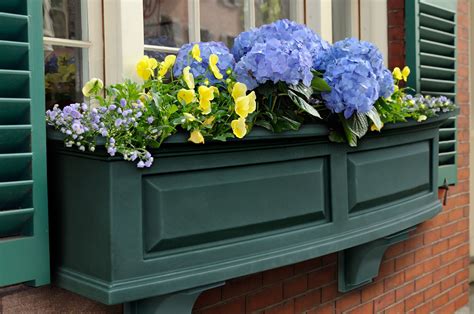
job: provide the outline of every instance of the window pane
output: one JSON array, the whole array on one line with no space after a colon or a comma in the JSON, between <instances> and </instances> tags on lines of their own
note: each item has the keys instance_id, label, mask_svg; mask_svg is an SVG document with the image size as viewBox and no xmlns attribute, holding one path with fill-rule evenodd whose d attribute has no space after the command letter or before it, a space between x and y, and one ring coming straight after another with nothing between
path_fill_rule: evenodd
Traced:
<instances>
[{"instance_id":1,"label":"window pane","mask_svg":"<svg viewBox=\"0 0 474 314\"><path fill-rule=\"evenodd\" d=\"M83 83L82 74L82 68L83 52L81 48L74 48L58 46L45 46L45 77L46 99L46 105L47 109L52 108L56 103L63 107L72 103L83 101L83 96L81 91Z\"/></svg>"},{"instance_id":2,"label":"window pane","mask_svg":"<svg viewBox=\"0 0 474 314\"><path fill-rule=\"evenodd\" d=\"M154 45L173 47L179 47L189 41L188 20L188 9L187 0L143 0L144 31L145 35L145 44Z\"/></svg>"},{"instance_id":3,"label":"window pane","mask_svg":"<svg viewBox=\"0 0 474 314\"><path fill-rule=\"evenodd\" d=\"M285 18L290 19L290 0L255 0L255 10L256 14L255 19L256 26L259 26L276 21L276 20Z\"/></svg>"},{"instance_id":4,"label":"window pane","mask_svg":"<svg viewBox=\"0 0 474 314\"><path fill-rule=\"evenodd\" d=\"M201 41L221 41L227 44L229 47L233 45L233 40L240 32L244 31L244 0L200 0L200 7Z\"/></svg>"},{"instance_id":5,"label":"window pane","mask_svg":"<svg viewBox=\"0 0 474 314\"><path fill-rule=\"evenodd\" d=\"M68 39L79 40L83 39L82 36L81 9L81 1L73 0L75 1L67 0L43 0L44 10L44 35L48 37L63 38Z\"/></svg>"}]
</instances>

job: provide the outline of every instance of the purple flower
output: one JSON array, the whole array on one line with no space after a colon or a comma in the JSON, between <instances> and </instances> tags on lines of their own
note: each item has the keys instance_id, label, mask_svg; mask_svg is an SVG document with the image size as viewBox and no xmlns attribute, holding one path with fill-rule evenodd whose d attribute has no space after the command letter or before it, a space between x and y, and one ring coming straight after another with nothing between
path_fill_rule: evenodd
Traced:
<instances>
[{"instance_id":1,"label":"purple flower","mask_svg":"<svg viewBox=\"0 0 474 314\"><path fill-rule=\"evenodd\" d=\"M108 154L111 156L115 156L117 149L114 147L110 147L110 145L107 149Z\"/></svg>"},{"instance_id":2,"label":"purple flower","mask_svg":"<svg viewBox=\"0 0 474 314\"><path fill-rule=\"evenodd\" d=\"M309 86L313 77L311 72L312 60L310 51L303 46L299 45L294 41L281 41L277 39L270 39L265 42L255 44L252 49L237 62L234 71L238 81L246 84L249 89L254 89L259 85L269 81L276 83L281 81L290 84L298 84L301 80L305 85Z\"/></svg>"},{"instance_id":3,"label":"purple flower","mask_svg":"<svg viewBox=\"0 0 474 314\"><path fill-rule=\"evenodd\" d=\"M120 101L120 105L121 107L125 107L127 103L127 101L126 100L122 98Z\"/></svg>"},{"instance_id":4,"label":"purple flower","mask_svg":"<svg viewBox=\"0 0 474 314\"><path fill-rule=\"evenodd\" d=\"M237 62L253 49L256 44L265 43L270 40L276 39L282 42L293 42L298 47L304 47L310 54L312 58L312 63L310 67L316 69L320 69L321 65L324 61L330 49L329 43L322 39L314 32L306 26L286 19L283 19L262 26L258 28L243 32L235 38L232 52Z\"/></svg>"},{"instance_id":5,"label":"purple flower","mask_svg":"<svg viewBox=\"0 0 474 314\"><path fill-rule=\"evenodd\" d=\"M116 105L112 104L108 107L108 110L112 111L116 109L117 108Z\"/></svg>"},{"instance_id":6,"label":"purple flower","mask_svg":"<svg viewBox=\"0 0 474 314\"><path fill-rule=\"evenodd\" d=\"M347 57L352 59L357 58L367 61L371 67L373 72L376 77L379 96L388 97L393 93L394 85L393 78L391 73L384 64L383 57L378 48L373 44L369 42L363 41L353 38L347 38L337 42L332 46L330 51L326 55L324 62L322 64L321 69L325 70L328 65L341 58Z\"/></svg>"},{"instance_id":7,"label":"purple flower","mask_svg":"<svg viewBox=\"0 0 474 314\"><path fill-rule=\"evenodd\" d=\"M326 102L326 106L333 112L338 113L343 112L346 119L351 117L354 112L365 113L371 110L375 101L379 98L378 81L369 62L360 58L354 58L344 57L335 60L328 65L323 77L332 89L331 92L326 92L322 93L322 97Z\"/></svg>"},{"instance_id":8,"label":"purple flower","mask_svg":"<svg viewBox=\"0 0 474 314\"><path fill-rule=\"evenodd\" d=\"M117 120L116 118L114 125L116 126L114 127L119 127L123 122L123 120L119 118Z\"/></svg>"},{"instance_id":9,"label":"purple flower","mask_svg":"<svg viewBox=\"0 0 474 314\"><path fill-rule=\"evenodd\" d=\"M144 168L145 167L145 163L141 160L137 163L137 167L140 168Z\"/></svg>"},{"instance_id":10,"label":"purple flower","mask_svg":"<svg viewBox=\"0 0 474 314\"><path fill-rule=\"evenodd\" d=\"M147 122L150 124L152 124L154 120L155 119L151 116L147 118Z\"/></svg>"}]
</instances>

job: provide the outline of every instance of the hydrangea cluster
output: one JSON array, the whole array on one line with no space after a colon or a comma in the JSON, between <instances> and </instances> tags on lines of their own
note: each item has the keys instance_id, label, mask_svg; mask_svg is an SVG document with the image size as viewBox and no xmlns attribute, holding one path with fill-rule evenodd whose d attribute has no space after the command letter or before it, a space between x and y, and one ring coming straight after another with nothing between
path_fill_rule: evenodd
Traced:
<instances>
[{"instance_id":1,"label":"hydrangea cluster","mask_svg":"<svg viewBox=\"0 0 474 314\"><path fill-rule=\"evenodd\" d=\"M311 54L305 47L301 47L294 41L283 41L276 39L270 39L263 43L256 43L250 51L244 55L236 65L234 71L237 81L244 83L250 89L254 89L259 85L269 81L276 83L280 81L290 84L298 84L301 80L305 85L309 86L313 77L311 72L312 60Z\"/></svg>"},{"instance_id":2,"label":"hydrangea cluster","mask_svg":"<svg viewBox=\"0 0 474 314\"><path fill-rule=\"evenodd\" d=\"M217 80L211 71L209 71L209 58L211 54L217 55L219 59L217 65L220 71L223 75L225 80L227 74L226 73L228 69L233 69L235 62L234 58L227 47L221 42L200 42L198 43L191 43L183 45L179 50L174 67L174 75L177 77L181 75L185 67L190 66L191 68L191 72L194 77L204 76L213 84L217 82ZM193 58L191 52L195 44L199 44L201 61L199 61Z\"/></svg>"},{"instance_id":3,"label":"hydrangea cluster","mask_svg":"<svg viewBox=\"0 0 474 314\"><path fill-rule=\"evenodd\" d=\"M327 65L327 69L323 77L332 89L332 92L322 93L322 97L326 102L326 106L332 111L338 113L343 112L346 119L352 116L353 112L365 113L371 110L375 102L379 97L377 78L373 71L369 62L360 58L343 57L335 60Z\"/></svg>"},{"instance_id":4,"label":"hydrangea cluster","mask_svg":"<svg viewBox=\"0 0 474 314\"><path fill-rule=\"evenodd\" d=\"M370 63L371 68L377 79L379 96L388 97L393 93L394 83L392 73L385 67L382 54L376 46L369 42L363 41L353 38L348 38L334 43L329 53L325 55L326 57L322 64L322 70L326 70L327 66L335 61L335 60L346 57L355 58L359 58Z\"/></svg>"},{"instance_id":5,"label":"hydrangea cluster","mask_svg":"<svg viewBox=\"0 0 474 314\"><path fill-rule=\"evenodd\" d=\"M144 105L139 101L129 104L123 99L117 104L111 104L107 107L103 106L93 107L86 104L72 104L61 109L56 104L53 109L46 112L46 120L48 124L66 135L65 142L65 146L70 147L77 146L81 151L85 151L86 147L91 151L95 151L96 147L96 139L103 136L106 140L105 145L107 152L110 156L115 156L118 152L122 154L125 160L136 161L139 168L150 167L153 162L153 158L149 151L137 140L136 143L129 143L138 139L137 132L141 136L145 135L150 140L156 139L159 135L159 131L154 124L154 118L147 111Z\"/></svg>"},{"instance_id":6,"label":"hydrangea cluster","mask_svg":"<svg viewBox=\"0 0 474 314\"><path fill-rule=\"evenodd\" d=\"M326 54L330 51L330 47L329 43L322 39L313 31L304 25L286 19L282 19L272 23L261 26L242 33L234 40L234 44L232 51L236 61L239 62L245 55L251 51L256 44L265 43L270 40L276 39L282 42L294 42L296 47L303 47L307 49L312 57L312 64L311 68L316 69L320 69Z\"/></svg>"}]
</instances>

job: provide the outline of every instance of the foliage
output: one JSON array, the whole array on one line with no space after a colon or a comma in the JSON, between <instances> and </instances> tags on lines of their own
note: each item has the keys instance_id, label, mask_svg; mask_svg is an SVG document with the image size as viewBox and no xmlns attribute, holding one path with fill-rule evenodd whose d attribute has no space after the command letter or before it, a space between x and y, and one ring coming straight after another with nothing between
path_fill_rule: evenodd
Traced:
<instances>
[{"instance_id":1,"label":"foliage","mask_svg":"<svg viewBox=\"0 0 474 314\"><path fill-rule=\"evenodd\" d=\"M385 123L393 123L414 119L420 122L441 112L456 110L456 106L445 97L414 96L407 94L410 89L399 87L400 82L407 80L410 71L407 67L390 72L383 64L382 56L374 45L354 39L347 39L330 46L305 26L286 20L282 20L241 34L236 39L232 55L222 43L195 43L184 45L176 56L168 55L162 63L146 55L137 62L136 70L143 83L127 81L104 88L102 80L92 79L84 85L83 92L89 104L72 104L62 109L57 106L45 113L48 124L64 134L66 147L76 146L81 150L95 151L97 138L104 137L107 153L112 156L119 154L126 160L136 161L137 167L150 167L154 161L150 149L158 148L170 136L179 131L188 133L190 142L202 144L209 140L224 141L230 138L244 138L256 124L273 132L296 131L305 123L326 123L330 131L329 140L337 142L346 142L353 147L370 131L381 131Z\"/></svg>"}]
</instances>

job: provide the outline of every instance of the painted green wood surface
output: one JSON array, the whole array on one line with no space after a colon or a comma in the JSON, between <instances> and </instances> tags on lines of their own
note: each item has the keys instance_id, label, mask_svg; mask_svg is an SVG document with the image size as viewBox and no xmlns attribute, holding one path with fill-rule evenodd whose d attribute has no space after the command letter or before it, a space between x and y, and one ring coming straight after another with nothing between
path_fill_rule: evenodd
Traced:
<instances>
[{"instance_id":1,"label":"painted green wood surface","mask_svg":"<svg viewBox=\"0 0 474 314\"><path fill-rule=\"evenodd\" d=\"M442 209L437 194L438 135L439 127L449 115L421 123L411 122L399 125L387 125L381 134L370 133L357 148L328 142L325 127L305 126L298 132L273 135L255 129L245 141L199 145L187 144L184 137L174 136L156 153L154 167L140 170L132 163L108 156L104 152L84 153L65 148L61 141L51 140L49 152L49 187L56 191L50 199L51 214L56 227L54 239L57 252L56 275L60 286L104 303L111 304L139 300L225 281L229 279L305 260L357 246L398 233L436 215Z\"/></svg>"},{"instance_id":2,"label":"painted green wood surface","mask_svg":"<svg viewBox=\"0 0 474 314\"><path fill-rule=\"evenodd\" d=\"M437 96L444 95L455 101L457 80L456 73L456 43L457 33L456 20L457 0L405 0L405 10L406 62L412 71L407 84L420 94ZM455 184L457 180L457 137L456 118L452 118L440 127L439 176L439 186L446 184Z\"/></svg>"},{"instance_id":3,"label":"painted green wood surface","mask_svg":"<svg viewBox=\"0 0 474 314\"><path fill-rule=\"evenodd\" d=\"M44 115L44 96L42 22L42 2L35 0L11 0L0 2L0 287L23 282L37 286L49 283L49 243L46 172L46 141Z\"/></svg>"}]
</instances>

